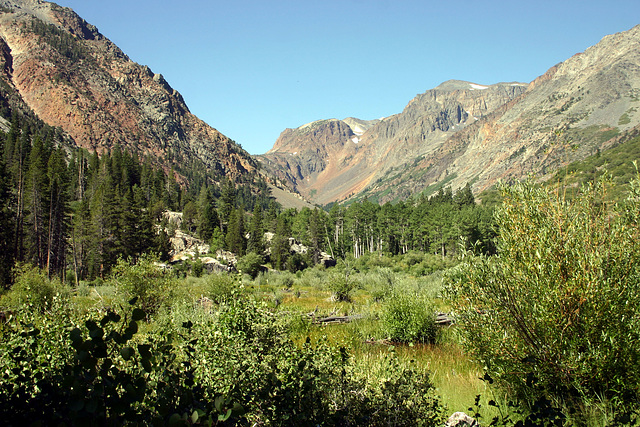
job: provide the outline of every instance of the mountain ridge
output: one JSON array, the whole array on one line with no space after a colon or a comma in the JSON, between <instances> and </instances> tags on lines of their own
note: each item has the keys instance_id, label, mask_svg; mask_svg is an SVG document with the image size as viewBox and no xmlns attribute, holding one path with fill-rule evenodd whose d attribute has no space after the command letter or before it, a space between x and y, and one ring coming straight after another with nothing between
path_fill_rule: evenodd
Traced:
<instances>
[{"instance_id":1,"label":"mountain ridge","mask_svg":"<svg viewBox=\"0 0 640 427\"><path fill-rule=\"evenodd\" d=\"M262 156L258 156L264 167L304 195L322 204L348 197L361 191L380 175L400 166L408 158L412 159L430 150L435 150L454 131L468 126L493 109L524 91L524 85L520 83L500 83L486 86L457 80L450 80L413 98L401 113L373 121L362 121L370 125L357 138L357 142L353 141L353 135L343 135L340 141L332 141L333 147L340 147L340 153L333 156L323 157L324 149L331 139L332 131L320 128L326 121L316 121L317 134L323 132L324 145L320 147L317 138L308 138L302 128L284 130L271 150ZM309 175L304 173L309 162L322 167L318 173Z\"/></svg>"},{"instance_id":2,"label":"mountain ridge","mask_svg":"<svg viewBox=\"0 0 640 427\"><path fill-rule=\"evenodd\" d=\"M485 85L457 80L450 80L413 98L402 112L391 116L371 127L361 136L351 158L334 168L334 174L328 166L324 175L302 176L297 180L290 179L290 184L317 203L323 204L369 197L381 203L406 198L423 191L430 193L445 185L460 189L470 182L476 194L490 187L500 180L520 179L532 175L542 179L563 165L619 143L634 133L640 123L640 113L636 103L640 98L640 25L626 31L606 36L597 44L548 69L545 73L529 83L514 82ZM260 159L275 175L286 169L305 171L303 160L290 155L286 160L270 151ZM308 149L313 143L299 138L297 147L289 143L291 153ZM328 161L316 155L314 162L320 164ZM280 138L291 137L283 133Z\"/></svg>"},{"instance_id":3,"label":"mountain ridge","mask_svg":"<svg viewBox=\"0 0 640 427\"><path fill-rule=\"evenodd\" d=\"M105 36L70 9L40 0L1 0L0 5L0 47L2 67L0 78L6 86L14 90L27 108L49 125L63 130L77 146L101 153L118 145L143 157L149 157L166 169L179 166L184 159L196 160L203 163L211 175L224 176L236 180L247 174L256 174L257 166L255 160L233 141L192 114L180 94L159 74L153 72L147 67L134 62Z\"/></svg>"}]
</instances>

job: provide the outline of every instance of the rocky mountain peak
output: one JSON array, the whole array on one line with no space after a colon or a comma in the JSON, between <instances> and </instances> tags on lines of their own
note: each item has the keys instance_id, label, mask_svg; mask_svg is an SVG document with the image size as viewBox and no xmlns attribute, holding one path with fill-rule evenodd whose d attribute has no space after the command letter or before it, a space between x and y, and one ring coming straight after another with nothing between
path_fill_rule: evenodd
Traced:
<instances>
[{"instance_id":1,"label":"rocky mountain peak","mask_svg":"<svg viewBox=\"0 0 640 427\"><path fill-rule=\"evenodd\" d=\"M451 79L413 98L402 112L372 124L357 136L358 144L351 144L352 150L338 158L330 158L318 150L312 162L324 165L323 174L306 174L305 158L290 156L286 159L286 168L300 172L289 177L295 187L314 201L321 204L362 196L381 202L405 198L422 191L449 186L454 190L472 182L474 191L486 189L500 179L517 179L531 175L543 177L562 165L619 143L640 128L640 25L628 31L604 37L601 42L555 66L529 84L514 82L487 85ZM309 147L317 147L311 138L300 136L296 143L296 152L303 152ZM279 170L279 158L268 159L273 170Z\"/></svg>"},{"instance_id":2,"label":"rocky mountain peak","mask_svg":"<svg viewBox=\"0 0 640 427\"><path fill-rule=\"evenodd\" d=\"M167 168L184 160L201 162L214 174L226 175L232 178L255 171L255 161L234 142L190 113L181 95L159 74L153 72L147 67L133 62L115 45L70 9L40 0L0 0L0 47L4 53L4 72L0 77L12 88L25 105L50 126L62 128L76 144L92 151L104 152L117 145L138 153L141 158L148 157Z\"/></svg>"}]
</instances>

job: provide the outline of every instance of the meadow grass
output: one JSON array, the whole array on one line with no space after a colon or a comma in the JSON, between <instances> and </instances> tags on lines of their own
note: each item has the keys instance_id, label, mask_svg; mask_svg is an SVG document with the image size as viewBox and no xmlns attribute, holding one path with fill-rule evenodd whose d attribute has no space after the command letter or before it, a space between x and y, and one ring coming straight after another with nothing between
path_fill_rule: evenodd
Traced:
<instances>
[{"instance_id":1,"label":"meadow grass","mask_svg":"<svg viewBox=\"0 0 640 427\"><path fill-rule=\"evenodd\" d=\"M428 373L448 412L469 411L477 395L482 395L481 405L487 410L486 401L496 398L486 384L480 379L483 375L482 368L471 360L457 343L451 330L441 330L442 339L433 344L394 344L386 341L380 320L384 299L389 297L391 291L407 293L424 296L431 300L437 311L444 311L448 308L440 296L441 286L441 273L437 272L427 276L415 277L396 272L386 268L380 268L360 273L353 273L350 278L356 285L350 295L350 301L336 301L326 281L337 279L341 273L315 269L311 269L297 275L286 273L268 273L257 279L247 287L254 297L268 302L273 301L274 295L279 295L279 303L273 308L283 313L299 315L299 321L294 322L293 336L301 343L308 338L314 343L324 340L333 345L346 348L354 359L361 375L368 378L384 377L389 357L394 357L400 363ZM311 324L310 312L317 318L329 315L342 315L357 314L363 317L351 323L323 325ZM486 410L485 414L493 416L493 412ZM281 283L286 283L288 287L282 287ZM384 290L388 286L389 292Z\"/></svg>"}]
</instances>

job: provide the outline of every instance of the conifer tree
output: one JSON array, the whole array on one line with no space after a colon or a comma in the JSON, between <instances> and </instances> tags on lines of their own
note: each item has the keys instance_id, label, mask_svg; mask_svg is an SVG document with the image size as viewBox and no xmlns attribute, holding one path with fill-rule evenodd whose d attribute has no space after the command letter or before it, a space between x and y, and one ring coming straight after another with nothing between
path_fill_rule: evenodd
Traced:
<instances>
[{"instance_id":1,"label":"conifer tree","mask_svg":"<svg viewBox=\"0 0 640 427\"><path fill-rule=\"evenodd\" d=\"M224 225L229 223L231 219L231 214L232 210L236 207L236 191L235 187L231 181L227 180L222 184L221 196L218 200L218 212L220 219L221 223L221 227L224 232L225 228Z\"/></svg>"},{"instance_id":2,"label":"conifer tree","mask_svg":"<svg viewBox=\"0 0 640 427\"><path fill-rule=\"evenodd\" d=\"M27 175L25 190L25 210L26 215L25 220L26 224L25 231L25 248L27 260L44 269L46 264L47 229L45 223L45 213L48 212L48 206L46 190L47 186L47 162L46 155L43 143L40 137L36 135L29 157L29 164Z\"/></svg>"},{"instance_id":3,"label":"conifer tree","mask_svg":"<svg viewBox=\"0 0 640 427\"><path fill-rule=\"evenodd\" d=\"M88 255L90 251L90 245L92 228L91 223L91 214L89 200L86 198L78 202L72 214L71 225L71 253L76 282L77 286L81 278L86 278L88 274Z\"/></svg>"},{"instance_id":4,"label":"conifer tree","mask_svg":"<svg viewBox=\"0 0 640 427\"><path fill-rule=\"evenodd\" d=\"M244 214L242 209L233 209L231 212L225 242L226 240L227 249L239 256L244 256L246 247L244 224Z\"/></svg>"},{"instance_id":5,"label":"conifer tree","mask_svg":"<svg viewBox=\"0 0 640 427\"><path fill-rule=\"evenodd\" d=\"M9 176L6 169L4 159L0 157L0 247L5 249L0 251L0 289L7 288L11 285L11 270L13 266L15 254L13 250L13 237L14 223L13 225L14 216L11 207L11 202L9 184ZM0 153L4 151L4 141L0 138Z\"/></svg>"},{"instance_id":6,"label":"conifer tree","mask_svg":"<svg viewBox=\"0 0 640 427\"><path fill-rule=\"evenodd\" d=\"M278 211L278 204L272 199L269 203L268 208L264 216L263 221L263 226L264 230L270 232L275 233L277 225Z\"/></svg>"},{"instance_id":7,"label":"conifer tree","mask_svg":"<svg viewBox=\"0 0 640 427\"><path fill-rule=\"evenodd\" d=\"M262 254L265 249L263 240L264 236L263 221L262 208L260 204L256 202L254 209L249 228L249 239L247 243L247 252L253 252L257 254Z\"/></svg>"},{"instance_id":8,"label":"conifer tree","mask_svg":"<svg viewBox=\"0 0 640 427\"><path fill-rule=\"evenodd\" d=\"M182 220L182 229L186 232L194 235L198 227L198 210L196 206L191 200L185 203L182 213L183 213Z\"/></svg>"},{"instance_id":9,"label":"conifer tree","mask_svg":"<svg viewBox=\"0 0 640 427\"><path fill-rule=\"evenodd\" d=\"M320 261L320 252L323 250L326 230L324 221L326 216L317 208L311 212L309 219L309 242L314 264Z\"/></svg>"},{"instance_id":10,"label":"conifer tree","mask_svg":"<svg viewBox=\"0 0 640 427\"><path fill-rule=\"evenodd\" d=\"M140 236L138 236L139 214L135 208L132 189L128 188L124 196L120 200L118 212L118 225L116 229L117 235L117 253L126 259L131 258L135 261L140 253L140 244L141 246Z\"/></svg>"},{"instance_id":11,"label":"conifer tree","mask_svg":"<svg viewBox=\"0 0 640 427\"><path fill-rule=\"evenodd\" d=\"M275 269L284 269L286 265L286 262L290 254L289 237L291 233L290 227L286 218L285 214L282 214L278 217L276 231L271 246L271 262Z\"/></svg>"},{"instance_id":12,"label":"conifer tree","mask_svg":"<svg viewBox=\"0 0 640 427\"><path fill-rule=\"evenodd\" d=\"M176 211L180 209L181 203L180 197L181 193L179 184L177 183L174 169L172 168L169 173L165 184L166 188L164 189L163 196L163 200L165 205L169 210Z\"/></svg>"},{"instance_id":13,"label":"conifer tree","mask_svg":"<svg viewBox=\"0 0 640 427\"><path fill-rule=\"evenodd\" d=\"M94 179L92 195L90 202L92 233L89 257L89 277L104 277L110 270L116 261L118 250L117 242L119 213L117 196L119 189L114 188L111 176L105 162L101 161L100 170L94 174Z\"/></svg>"},{"instance_id":14,"label":"conifer tree","mask_svg":"<svg viewBox=\"0 0 640 427\"><path fill-rule=\"evenodd\" d=\"M214 200L208 187L203 187L201 190L198 202L198 223L197 232L199 237L203 240L207 242L211 239L215 229L219 226L220 221L214 205Z\"/></svg>"},{"instance_id":15,"label":"conifer tree","mask_svg":"<svg viewBox=\"0 0 640 427\"><path fill-rule=\"evenodd\" d=\"M67 233L68 223L68 195L67 191L68 183L67 168L65 154L61 148L53 151L49 158L47 171L48 173L49 195L48 231L46 269L49 275L56 275L60 277L64 275L66 264Z\"/></svg>"},{"instance_id":16,"label":"conifer tree","mask_svg":"<svg viewBox=\"0 0 640 427\"><path fill-rule=\"evenodd\" d=\"M29 163L28 160L31 149L31 141L29 131L29 127L25 125L22 130L18 116L14 115L11 129L9 133L7 143L13 146L7 149L8 157L9 173L14 184L15 192L16 196L15 201L15 218L13 234L13 242L14 246L13 251L17 260L24 261L24 249L23 245L24 235L23 231L24 225L25 186L28 167Z\"/></svg>"}]
</instances>

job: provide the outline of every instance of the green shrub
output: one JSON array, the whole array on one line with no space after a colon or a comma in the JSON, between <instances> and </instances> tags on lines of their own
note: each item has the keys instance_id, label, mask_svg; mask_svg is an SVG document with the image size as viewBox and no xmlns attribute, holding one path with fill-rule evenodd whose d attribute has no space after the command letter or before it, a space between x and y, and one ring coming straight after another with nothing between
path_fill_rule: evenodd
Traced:
<instances>
[{"instance_id":1,"label":"green shrub","mask_svg":"<svg viewBox=\"0 0 640 427\"><path fill-rule=\"evenodd\" d=\"M296 343L310 328L309 321L297 315L293 318L284 317L273 312L265 303L238 295L219 306L214 316L199 317L192 330L197 355L195 382L202 385L212 393L224 395L233 401L241 404L246 411L245 418L253 425L387 425L438 425L434 420L441 421L441 408L428 375L413 369L400 366L394 358L387 359L384 377L368 377L344 349L331 346L323 338L313 343L307 338L302 344ZM158 329L167 335L167 324ZM289 336L292 332L296 337L296 342Z\"/></svg>"},{"instance_id":2,"label":"green shrub","mask_svg":"<svg viewBox=\"0 0 640 427\"><path fill-rule=\"evenodd\" d=\"M378 267L364 278L365 287L369 292L374 301L377 302L381 301L391 295L395 279L395 275L391 269L387 267L383 268Z\"/></svg>"},{"instance_id":3,"label":"green shrub","mask_svg":"<svg viewBox=\"0 0 640 427\"><path fill-rule=\"evenodd\" d=\"M388 339L395 342L405 343L424 342L435 342L436 336L436 326L434 320L434 309L429 300L422 295L403 291L395 291L391 297L386 299L382 307L382 313L381 317L382 327Z\"/></svg>"},{"instance_id":4,"label":"green shrub","mask_svg":"<svg viewBox=\"0 0 640 427\"><path fill-rule=\"evenodd\" d=\"M36 267L26 264L20 264L14 268L15 281L14 284L8 293L3 296L2 303L14 308L22 307L35 310L40 313L51 310L67 303L70 297L70 292L69 288L56 278L50 279L47 277L45 272Z\"/></svg>"},{"instance_id":5,"label":"green shrub","mask_svg":"<svg viewBox=\"0 0 640 427\"><path fill-rule=\"evenodd\" d=\"M328 280L328 289L332 292L332 296L335 301L339 301L350 302L352 297L352 292L357 288L358 284L351 275L335 274L331 274Z\"/></svg>"},{"instance_id":6,"label":"green shrub","mask_svg":"<svg viewBox=\"0 0 640 427\"><path fill-rule=\"evenodd\" d=\"M192 275L198 278L201 277L204 271L204 264L203 264L201 259L198 258L193 261L191 268L191 271Z\"/></svg>"},{"instance_id":7,"label":"green shrub","mask_svg":"<svg viewBox=\"0 0 640 427\"><path fill-rule=\"evenodd\" d=\"M257 277L261 270L264 262L264 258L260 255L253 252L249 252L249 253L239 259L236 266L239 271L245 274L248 274L253 280Z\"/></svg>"},{"instance_id":8,"label":"green shrub","mask_svg":"<svg viewBox=\"0 0 640 427\"><path fill-rule=\"evenodd\" d=\"M309 259L301 254L295 253L287 258L287 261L285 262L285 266L288 271L292 273L295 273L299 271L303 271L305 269L311 264Z\"/></svg>"},{"instance_id":9,"label":"green shrub","mask_svg":"<svg viewBox=\"0 0 640 427\"><path fill-rule=\"evenodd\" d=\"M194 382L194 367L195 349L190 334L192 323L184 323L171 335L159 334L147 340L133 338L138 333L138 322L146 317L145 312L136 307L119 314L110 310L100 318L85 317L83 325L74 327L51 317L37 326L30 322L17 321L4 331L1 344L0 367L5 374L0 378L0 415L6 425L17 425L26 421L34 425L183 425L196 422L210 425L240 415L242 408L219 395L212 394Z\"/></svg>"},{"instance_id":10,"label":"green shrub","mask_svg":"<svg viewBox=\"0 0 640 427\"><path fill-rule=\"evenodd\" d=\"M118 293L122 295L128 300L133 298L137 298L139 306L148 314L155 313L162 304L170 302L175 283L171 273L157 264L154 258L148 255L143 255L134 263L130 258L129 260L119 259L113 270L111 281L114 282Z\"/></svg>"},{"instance_id":11,"label":"green shrub","mask_svg":"<svg viewBox=\"0 0 640 427\"><path fill-rule=\"evenodd\" d=\"M205 282L204 291L205 289L205 296L217 303L221 303L232 297L239 287L237 275L232 275L225 273L213 273L208 275L204 278Z\"/></svg>"},{"instance_id":12,"label":"green shrub","mask_svg":"<svg viewBox=\"0 0 640 427\"><path fill-rule=\"evenodd\" d=\"M604 183L585 188L574 200L568 201L531 183L520 184L503 188L504 203L495 215L499 233L498 256L492 257L465 255L463 263L446 273L446 288L456 313L464 345L487 369L489 374L503 386L525 401L548 397L575 408L587 402L603 399L615 402L620 407L638 404L637 394L640 384L640 310L640 184L635 181L630 199L620 204L604 204L606 187Z\"/></svg>"}]
</instances>

